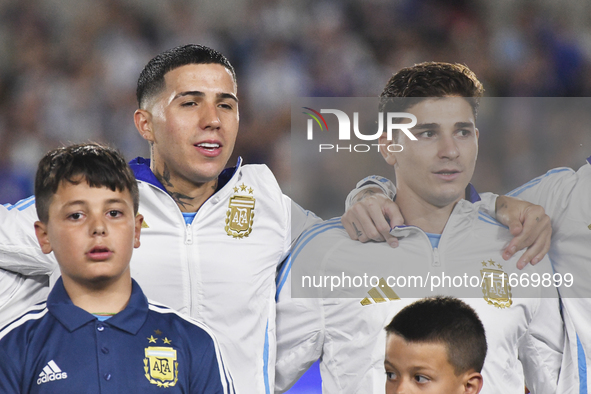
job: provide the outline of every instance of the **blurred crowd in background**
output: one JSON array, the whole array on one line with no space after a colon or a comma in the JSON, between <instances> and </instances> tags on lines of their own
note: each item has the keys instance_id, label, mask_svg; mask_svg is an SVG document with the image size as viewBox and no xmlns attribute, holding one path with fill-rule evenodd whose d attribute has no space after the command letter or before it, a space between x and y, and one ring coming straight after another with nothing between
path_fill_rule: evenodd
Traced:
<instances>
[{"instance_id":1,"label":"blurred crowd in background","mask_svg":"<svg viewBox=\"0 0 591 394\"><path fill-rule=\"evenodd\" d=\"M226 55L237 70L241 122L237 145L229 165L234 165L238 153L248 163L267 163L283 185L289 185L291 97L376 97L394 71L426 60L464 63L473 70L485 85L487 96L591 96L591 2L575 1L361 0L326 1L310 0L217 0L213 1L151 0L0 0L0 201L12 203L33 193L32 182L38 160L47 151L59 145L90 140L107 142L119 148L128 159L149 153L147 144L134 129L133 113L136 108L135 88L139 73L148 60L163 50L186 43L200 43L217 49ZM557 165L578 168L591 153L590 123L579 121L577 127L557 123L555 134L542 133L535 127L507 122L507 127L483 138L491 142L481 146L476 184L480 189L505 192Z\"/></svg>"}]
</instances>

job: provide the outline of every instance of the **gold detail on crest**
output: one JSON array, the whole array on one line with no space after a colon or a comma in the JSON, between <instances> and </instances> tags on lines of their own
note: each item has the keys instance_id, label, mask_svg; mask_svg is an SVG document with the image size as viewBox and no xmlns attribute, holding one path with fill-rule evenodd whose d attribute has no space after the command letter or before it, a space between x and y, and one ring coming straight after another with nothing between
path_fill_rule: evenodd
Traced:
<instances>
[{"instance_id":1,"label":"gold detail on crest","mask_svg":"<svg viewBox=\"0 0 591 394\"><path fill-rule=\"evenodd\" d=\"M589 224L588 229L591 230L591 224Z\"/></svg>"},{"instance_id":2,"label":"gold detail on crest","mask_svg":"<svg viewBox=\"0 0 591 394\"><path fill-rule=\"evenodd\" d=\"M149 228L149 226L146 221L144 216L144 220L142 222L141 228ZM140 215L139 211L136 215L136 216Z\"/></svg>"},{"instance_id":3,"label":"gold detail on crest","mask_svg":"<svg viewBox=\"0 0 591 394\"><path fill-rule=\"evenodd\" d=\"M176 349L169 347L147 347L145 350L144 367L145 375L151 384L166 388L175 386L178 380L178 366Z\"/></svg>"},{"instance_id":4,"label":"gold detail on crest","mask_svg":"<svg viewBox=\"0 0 591 394\"><path fill-rule=\"evenodd\" d=\"M509 284L509 277L502 269L502 265L489 259L489 268L484 268L480 271L482 280L482 286L483 298L489 304L501 309L510 307L512 304L511 286ZM486 266L486 262L482 262L483 266ZM491 267L497 267L501 269L491 268Z\"/></svg>"},{"instance_id":5,"label":"gold detail on crest","mask_svg":"<svg viewBox=\"0 0 591 394\"><path fill-rule=\"evenodd\" d=\"M241 238L248 237L252 230L255 204L255 198L248 195L235 195L230 198L228 210L226 214L225 224L224 228L228 235L237 238ZM243 183L239 186L241 191L247 191L248 187L248 193L252 194L253 190ZM238 188L234 187L236 193Z\"/></svg>"},{"instance_id":6,"label":"gold detail on crest","mask_svg":"<svg viewBox=\"0 0 591 394\"><path fill-rule=\"evenodd\" d=\"M368 293L372 300L366 297L360 302L362 306L370 305L374 303L379 303L386 302L385 296L389 301L400 300L400 297L395 293L393 289L388 286L384 278L380 278L378 286L373 288L368 291ZM378 290L380 288L381 292Z\"/></svg>"}]
</instances>

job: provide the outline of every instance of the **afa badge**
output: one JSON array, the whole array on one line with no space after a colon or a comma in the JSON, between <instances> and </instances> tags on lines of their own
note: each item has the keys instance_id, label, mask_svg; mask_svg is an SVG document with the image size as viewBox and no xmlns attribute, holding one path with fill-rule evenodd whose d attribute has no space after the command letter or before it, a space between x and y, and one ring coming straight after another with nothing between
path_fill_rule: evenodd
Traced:
<instances>
[{"instance_id":1,"label":"afa badge","mask_svg":"<svg viewBox=\"0 0 591 394\"><path fill-rule=\"evenodd\" d=\"M145 376L151 384L154 384L160 387L166 388L175 386L178 380L178 371L177 350L171 347L161 346L150 346L145 349L144 368ZM155 338L152 336L148 339L150 343L156 343L160 338ZM166 344L170 344L172 342L166 338L162 341ZM159 330L156 331L158 334Z\"/></svg>"},{"instance_id":2,"label":"afa badge","mask_svg":"<svg viewBox=\"0 0 591 394\"><path fill-rule=\"evenodd\" d=\"M495 263L492 259L487 262L482 262L483 267L489 267L481 269L482 287L483 297L487 303L501 309L510 307L512 304L512 298L508 275L502 270L502 265L498 263Z\"/></svg>"},{"instance_id":3,"label":"afa badge","mask_svg":"<svg viewBox=\"0 0 591 394\"><path fill-rule=\"evenodd\" d=\"M253 221L254 217L255 199L252 195L254 190L243 183L238 187L234 187L234 195L230 198L228 210L226 214L225 225L225 230L228 235L237 238L248 237L252 230Z\"/></svg>"}]
</instances>

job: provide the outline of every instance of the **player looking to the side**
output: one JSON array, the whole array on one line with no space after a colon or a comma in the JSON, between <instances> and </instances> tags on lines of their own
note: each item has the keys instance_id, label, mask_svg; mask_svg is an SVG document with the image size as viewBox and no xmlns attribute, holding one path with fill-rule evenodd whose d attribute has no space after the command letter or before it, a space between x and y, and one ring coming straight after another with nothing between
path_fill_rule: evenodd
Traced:
<instances>
[{"instance_id":1,"label":"player looking to the side","mask_svg":"<svg viewBox=\"0 0 591 394\"><path fill-rule=\"evenodd\" d=\"M150 159L138 158L130 162L138 183L140 198L139 212L144 216L142 245L132 256L131 273L149 297L206 323L216 335L233 375L237 389L249 392L270 393L273 389L275 357L275 306L277 269L290 253L291 246L302 230L320 219L303 210L282 193L272 173L263 165L243 165L241 158L235 167L224 169L231 154L238 131L239 117L237 86L234 69L222 54L204 46L190 44L167 50L150 60L140 75L137 91L138 107L133 117L138 131L150 144ZM52 273L56 267L55 258L40 251L32 226L37 219L33 199L28 199L9 207L0 207L0 267L27 275Z\"/></svg>"},{"instance_id":2,"label":"player looking to the side","mask_svg":"<svg viewBox=\"0 0 591 394\"><path fill-rule=\"evenodd\" d=\"M486 356L487 346L484 328L476 313L471 307L460 300L452 297L433 297L419 300L403 308L385 328L387 335L384 365L387 377L386 394L412 393L435 394L478 394L483 386L483 378L481 372Z\"/></svg>"},{"instance_id":3,"label":"player looking to the side","mask_svg":"<svg viewBox=\"0 0 591 394\"><path fill-rule=\"evenodd\" d=\"M39 163L35 184L36 205L40 220L35 223L36 234L43 253L53 252L60 267L61 275L46 301L35 306L0 331L0 389L1 393L112 392L141 393L160 393L164 386L170 393L234 393L231 378L223 364L217 343L207 327L162 305L149 302L136 282L131 278L129 265L133 250L140 246L140 233L143 217L137 214L139 199L137 184L127 163L115 150L95 144L82 144L57 149L48 153Z\"/></svg>"},{"instance_id":4,"label":"player looking to the side","mask_svg":"<svg viewBox=\"0 0 591 394\"><path fill-rule=\"evenodd\" d=\"M552 287L508 287L508 282L501 279L520 272L516 266L520 253L503 263L502 248L511 237L509 231L480 210L488 207L470 184L477 156L479 131L476 127L476 114L483 86L466 66L443 63L423 63L397 72L387 84L381 103L388 112L406 112L416 116L417 124L411 129L416 141L400 133L390 142L384 134L380 140L383 158L393 167L396 176L397 202L406 224L393 229L391 234L399 239L399 248L393 249L382 243L361 244L351 240L337 218L317 226L302 236L302 241L294 247L291 270L277 303L278 356L276 390L286 390L318 358L325 392L354 393L381 393L385 383L383 371L384 327L401 308L425 294L462 294L462 299L477 311L487 332L488 347L494 350L485 361L482 373L487 383L482 392L503 394L523 391L524 381L534 393L577 392L572 360L563 358L565 336L556 290ZM350 278L408 278L408 284L396 286L382 280L370 285L343 285L333 292L329 286L310 285L312 278ZM477 281L475 285L465 286L449 284L432 288L411 282L411 278L426 278L428 273L431 277L470 278L497 277L495 281ZM550 259L544 258L536 267L526 266L525 270L551 275ZM384 148L394 142L403 146L404 150L395 152ZM392 99L392 86L404 86Z\"/></svg>"}]
</instances>

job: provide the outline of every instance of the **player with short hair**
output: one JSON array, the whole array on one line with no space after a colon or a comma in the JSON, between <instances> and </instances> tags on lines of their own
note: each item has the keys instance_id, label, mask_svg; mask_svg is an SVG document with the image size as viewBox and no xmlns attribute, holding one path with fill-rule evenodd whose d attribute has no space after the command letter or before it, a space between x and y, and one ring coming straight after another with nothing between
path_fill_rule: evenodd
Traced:
<instances>
[{"instance_id":1,"label":"player with short hair","mask_svg":"<svg viewBox=\"0 0 591 394\"><path fill-rule=\"evenodd\" d=\"M382 98L386 105L396 105L417 118L417 125L410 130L418 140L414 141L401 132L396 142L405 148L395 153L386 148L390 143L384 134L380 139L381 153L396 175L396 201L407 225L393 228L392 235L399 238L400 245L396 249L377 243L360 244L351 240L337 218L316 226L304 233L292 252L291 280L287 279L278 299L278 361L276 367L276 391L288 389L310 365L319 358L324 391L329 392L352 393L382 393L385 381L382 368L384 343L382 329L399 310L426 292L420 284L396 287L384 282L386 277L424 278L429 276L479 279L476 288L462 295L462 299L477 311L486 329L489 348L496 350L486 359L482 373L488 383L482 392L489 393L521 392L524 382L535 393L554 393L558 390L574 390L572 364L562 365L565 336L555 288L509 288L501 279L520 272L516 267L520 253L505 263L502 256L503 245L511 238L509 231L486 214L491 201L481 201L480 196L469 183L473 173L478 149L478 132L475 119L480 89L471 89L477 97L463 98L463 86L478 86L479 82L464 66L436 63L415 65L422 75L402 83L427 85L432 77L443 85L437 97L412 96L408 103L386 96ZM333 293L316 284L308 286L314 293L306 293L305 278L343 277L360 278L367 276L383 279L371 285L347 285ZM550 261L546 257L534 268L538 273L551 275ZM404 81L407 69L392 76L385 90ZM434 289L434 293L457 294L462 288L455 289L450 283ZM460 86L447 76L449 70L464 81ZM294 285L299 297L318 295L316 298L294 298ZM495 275L498 280L480 281L486 276Z\"/></svg>"},{"instance_id":2,"label":"player with short hair","mask_svg":"<svg viewBox=\"0 0 591 394\"><path fill-rule=\"evenodd\" d=\"M50 293L47 301L36 305L0 331L0 389L3 393L108 392L146 393L159 392L165 387L168 392L212 393L234 393L231 378L223 363L216 341L205 325L175 312L165 306L148 301L138 284L131 278L129 266L133 250L140 246L140 233L143 217L137 213L139 202L137 183L127 163L115 150L96 144L81 144L53 150L40 160L35 182L36 204L40 220L35 223L35 230L42 251L47 254L53 252L58 262L62 274Z\"/></svg>"},{"instance_id":3,"label":"player with short hair","mask_svg":"<svg viewBox=\"0 0 591 394\"><path fill-rule=\"evenodd\" d=\"M190 44L164 51L148 62L138 81L137 95L139 108L133 113L137 131L150 143L150 159L136 158L130 163L137 179L140 198L140 212L143 216L143 246L134 253L131 265L132 274L148 296L206 323L215 332L238 389L249 392L270 393L273 389L275 357L275 322L276 272L289 254L294 241L305 228L320 220L311 213L303 210L282 193L271 171L264 165L243 165L240 157L236 166L224 169L231 155L238 131L239 115L237 88L234 70L222 54L205 46ZM55 260L40 252L32 227L37 217L32 199L15 204L14 209L0 208L0 267L27 275L36 273L49 274L56 268Z\"/></svg>"},{"instance_id":4,"label":"player with short hair","mask_svg":"<svg viewBox=\"0 0 591 394\"><path fill-rule=\"evenodd\" d=\"M485 330L475 311L468 305L456 298L439 296L419 300L403 308L385 328L387 333L385 358L384 363L387 379L386 394L404 393L463 394L477 394L483 386L483 379L481 373L487 351Z\"/></svg>"}]
</instances>

